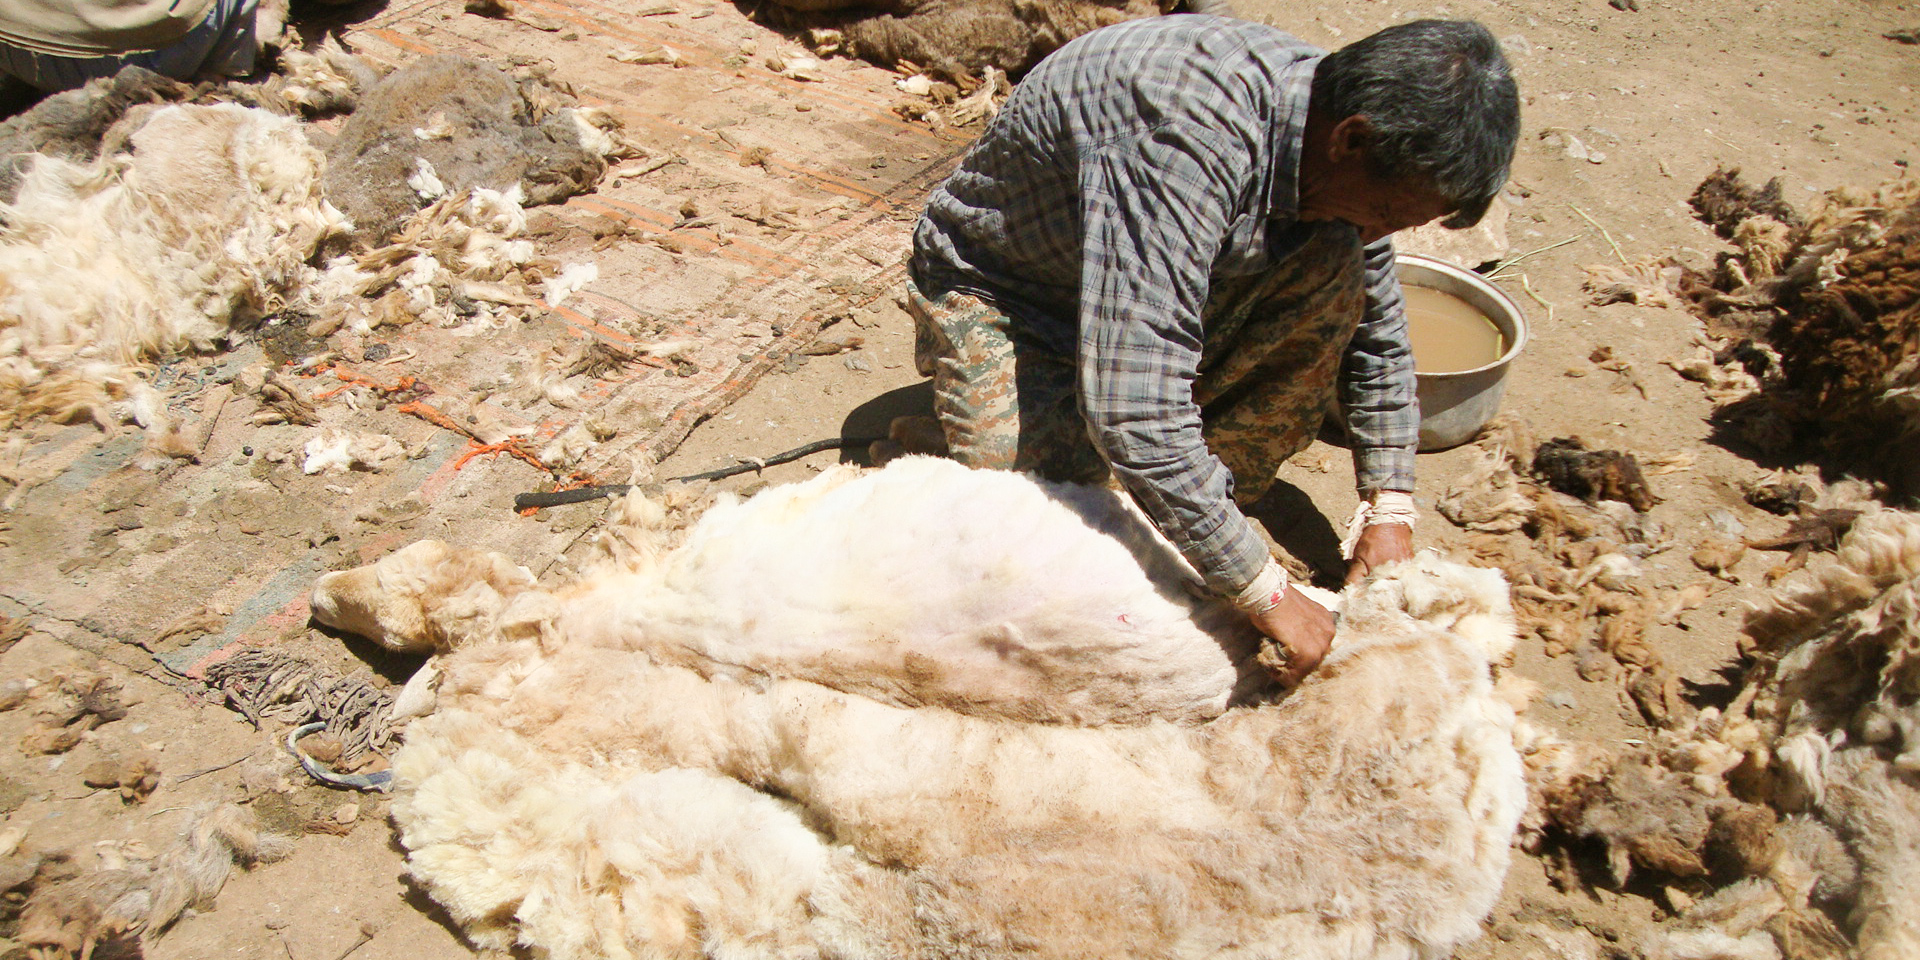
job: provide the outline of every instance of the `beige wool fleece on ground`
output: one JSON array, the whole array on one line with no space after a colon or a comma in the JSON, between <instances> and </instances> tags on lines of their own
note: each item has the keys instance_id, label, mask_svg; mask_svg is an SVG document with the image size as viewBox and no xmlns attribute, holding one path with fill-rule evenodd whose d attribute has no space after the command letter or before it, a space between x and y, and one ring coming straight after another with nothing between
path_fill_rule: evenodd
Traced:
<instances>
[{"instance_id":1,"label":"beige wool fleece on ground","mask_svg":"<svg viewBox=\"0 0 1920 960\"><path fill-rule=\"evenodd\" d=\"M1497 896L1525 799L1511 704L1489 669L1512 645L1512 623L1500 575L1423 558L1349 592L1336 649L1317 674L1286 700L1220 709L1239 680L1218 639L1183 618L1211 616L1112 493L910 459L880 471L842 471L709 511L674 549L628 551L626 562L549 593L506 566L436 547L322 580L314 609L382 630L441 619L436 708L412 726L397 761L396 813L414 872L481 945L527 944L557 957L1442 957L1473 935ZM1138 716L1135 702L1156 676L1141 665L1184 652L1193 661L1169 719ZM1033 721L1034 690L1078 699L1074 714ZM1055 686L1108 663L1128 684ZM926 669L887 671L906 657L891 642L917 650ZM944 698L1000 684L1007 696Z\"/></svg>"}]
</instances>

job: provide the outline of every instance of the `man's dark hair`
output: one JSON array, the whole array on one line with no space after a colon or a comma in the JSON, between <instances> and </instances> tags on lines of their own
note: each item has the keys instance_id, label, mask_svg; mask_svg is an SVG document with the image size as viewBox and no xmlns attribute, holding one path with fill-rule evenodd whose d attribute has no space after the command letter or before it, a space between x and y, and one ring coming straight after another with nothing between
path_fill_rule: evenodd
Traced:
<instances>
[{"instance_id":1,"label":"man's dark hair","mask_svg":"<svg viewBox=\"0 0 1920 960\"><path fill-rule=\"evenodd\" d=\"M1518 90L1499 44L1482 25L1469 21L1422 20L1386 28L1328 55L1317 68L1312 83L1312 106L1334 122L1356 115L1365 116L1373 131L1366 155L1370 172L1379 179L1420 181L1453 203L1456 209L1442 224L1455 229L1477 224L1507 178L1519 130Z\"/></svg>"}]
</instances>

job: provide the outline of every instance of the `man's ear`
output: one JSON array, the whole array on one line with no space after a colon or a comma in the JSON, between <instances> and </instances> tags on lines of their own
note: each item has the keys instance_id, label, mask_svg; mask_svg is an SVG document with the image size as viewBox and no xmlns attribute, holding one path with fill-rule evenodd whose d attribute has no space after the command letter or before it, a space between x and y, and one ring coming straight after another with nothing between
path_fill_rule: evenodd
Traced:
<instances>
[{"instance_id":1,"label":"man's ear","mask_svg":"<svg viewBox=\"0 0 1920 960\"><path fill-rule=\"evenodd\" d=\"M1329 159L1336 163L1352 162L1363 158L1370 149L1374 133L1370 120L1363 114L1354 114L1338 122L1329 133L1328 142Z\"/></svg>"}]
</instances>

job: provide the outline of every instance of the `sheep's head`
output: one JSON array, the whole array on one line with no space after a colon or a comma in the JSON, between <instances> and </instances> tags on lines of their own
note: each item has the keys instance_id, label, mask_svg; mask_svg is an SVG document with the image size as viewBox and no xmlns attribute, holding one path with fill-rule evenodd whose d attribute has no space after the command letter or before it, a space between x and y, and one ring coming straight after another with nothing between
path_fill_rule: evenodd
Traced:
<instances>
[{"instance_id":1,"label":"sheep's head","mask_svg":"<svg viewBox=\"0 0 1920 960\"><path fill-rule=\"evenodd\" d=\"M474 640L489 638L497 628L497 616L510 599L534 586L532 574L502 556L490 552L452 547L441 541L430 540L414 543L370 565L322 575L311 594L312 616L322 624L369 638L395 651L418 653L442 652Z\"/></svg>"}]
</instances>

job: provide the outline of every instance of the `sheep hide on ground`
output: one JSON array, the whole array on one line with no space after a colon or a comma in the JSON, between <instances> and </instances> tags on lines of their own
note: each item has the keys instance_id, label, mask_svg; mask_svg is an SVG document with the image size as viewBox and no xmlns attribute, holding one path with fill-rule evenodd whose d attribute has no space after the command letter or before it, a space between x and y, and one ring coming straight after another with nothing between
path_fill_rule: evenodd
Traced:
<instances>
[{"instance_id":1,"label":"sheep hide on ground","mask_svg":"<svg viewBox=\"0 0 1920 960\"><path fill-rule=\"evenodd\" d=\"M607 168L606 158L623 150L608 132L615 124L604 111L571 107L572 98L535 79L516 80L490 64L460 55L433 55L400 68L371 88L326 150L329 164L325 180L327 196L351 217L358 235L376 244L388 241L408 217L442 196L480 189L503 191L518 185L527 205L555 203L593 188Z\"/></svg>"},{"instance_id":2,"label":"sheep hide on ground","mask_svg":"<svg viewBox=\"0 0 1920 960\"><path fill-rule=\"evenodd\" d=\"M1333 654L1302 687L1278 701L1235 614L1188 591L1189 572L1117 494L909 457L876 472L845 468L741 502L721 501L681 536L659 502L629 496L597 570L552 591L500 556L428 542L317 583L315 617L399 649L444 650L403 692L397 712L419 712L396 759L395 814L416 875L482 947L528 946L555 957L1441 957L1477 934L1501 887L1524 797L1511 690L1496 687L1491 664L1508 654L1514 632L1500 575L1422 556L1348 591Z\"/></svg>"}]
</instances>

